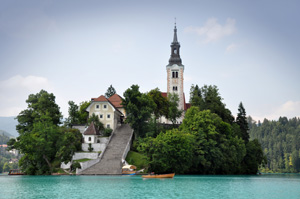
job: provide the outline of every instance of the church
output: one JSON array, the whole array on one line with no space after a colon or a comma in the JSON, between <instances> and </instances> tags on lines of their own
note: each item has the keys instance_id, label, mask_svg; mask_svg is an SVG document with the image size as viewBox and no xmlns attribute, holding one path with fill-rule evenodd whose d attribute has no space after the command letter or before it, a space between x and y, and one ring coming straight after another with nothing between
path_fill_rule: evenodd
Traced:
<instances>
[{"instance_id":1,"label":"church","mask_svg":"<svg viewBox=\"0 0 300 199\"><path fill-rule=\"evenodd\" d=\"M178 107L179 109L184 111L182 117L177 120L177 123L181 123L184 117L186 110L190 107L190 103L186 103L184 89L184 66L181 59L180 54L180 43L178 42L177 33L176 23L175 22L173 41L170 46L171 48L171 53L169 61L169 63L166 67L167 75L167 92L162 92L162 96L167 97L169 92L170 93L175 93L178 95L179 99ZM159 121L161 123L172 123L166 119L166 118L162 117Z\"/></svg>"},{"instance_id":2,"label":"church","mask_svg":"<svg viewBox=\"0 0 300 199\"><path fill-rule=\"evenodd\" d=\"M166 65L167 77L167 92L161 92L162 96L167 98L169 93L177 93L179 100L178 109L183 110L182 117L178 118L177 121L178 124L182 122L186 110L190 107L190 103L186 103L184 89L184 66L181 59L180 54L180 44L177 37L177 28L175 23L173 40L170 46L171 48L171 53L167 67ZM111 128L115 131L117 124L121 122L121 118L126 118L126 114L125 110L121 104L122 102L121 97L116 94L110 98L106 98L102 95L97 98L92 98L90 106L86 110L89 114L89 118L93 114L97 115L106 128ZM158 122L163 123L169 124L172 122L164 117L160 117Z\"/></svg>"}]
</instances>

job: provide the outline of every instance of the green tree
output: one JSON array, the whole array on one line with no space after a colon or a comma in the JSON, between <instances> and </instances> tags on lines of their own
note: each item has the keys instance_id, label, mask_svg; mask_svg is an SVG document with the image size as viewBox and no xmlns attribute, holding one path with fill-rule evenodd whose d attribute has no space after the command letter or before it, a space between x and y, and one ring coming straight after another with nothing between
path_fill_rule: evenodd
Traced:
<instances>
[{"instance_id":1,"label":"green tree","mask_svg":"<svg viewBox=\"0 0 300 199\"><path fill-rule=\"evenodd\" d=\"M38 122L41 116L47 115L50 119L53 124L56 125L60 124L62 116L60 110L58 106L55 102L55 97L51 92L50 95L47 91L43 90L42 89L39 93L35 94L30 94L26 102L28 104L28 108L20 112L20 114L16 117L19 123L16 127L16 128L19 133L20 134L25 133L32 130L33 129L33 125L37 120Z\"/></svg>"},{"instance_id":2,"label":"green tree","mask_svg":"<svg viewBox=\"0 0 300 199\"><path fill-rule=\"evenodd\" d=\"M11 169L9 163L7 162L5 162L3 166L2 172L3 170L3 172L7 172Z\"/></svg>"},{"instance_id":3,"label":"green tree","mask_svg":"<svg viewBox=\"0 0 300 199\"><path fill-rule=\"evenodd\" d=\"M139 86L137 85L133 85L125 91L123 95L124 95L124 99L122 99L122 104L124 107L126 111L127 115L126 122L129 123L134 130L135 137L144 137L146 133L147 126L147 122L150 118L152 113L156 106L152 99L146 94L140 92L139 90Z\"/></svg>"},{"instance_id":4,"label":"green tree","mask_svg":"<svg viewBox=\"0 0 300 199\"><path fill-rule=\"evenodd\" d=\"M155 109L154 110L155 119L158 119L159 117L164 116L167 118L168 114L168 99L162 96L162 95L159 89L158 88L151 90L148 94L148 96L153 100L156 105Z\"/></svg>"},{"instance_id":5,"label":"green tree","mask_svg":"<svg viewBox=\"0 0 300 199\"><path fill-rule=\"evenodd\" d=\"M88 121L88 125L92 124L90 123L93 122L98 131L104 130L104 126L102 122L100 122L100 120L98 116L93 113L92 116L89 117Z\"/></svg>"},{"instance_id":6,"label":"green tree","mask_svg":"<svg viewBox=\"0 0 300 199\"><path fill-rule=\"evenodd\" d=\"M79 117L78 115L79 119L77 120L79 120L79 124L86 124L88 119L89 114L86 110L91 103L92 102L85 101L83 102L81 102L79 106L79 111L78 113Z\"/></svg>"},{"instance_id":7,"label":"green tree","mask_svg":"<svg viewBox=\"0 0 300 199\"><path fill-rule=\"evenodd\" d=\"M204 102L202 96L201 89L197 86L199 85L193 86L195 85L192 85L190 91L190 101L189 101L192 106L202 107L204 106Z\"/></svg>"},{"instance_id":8,"label":"green tree","mask_svg":"<svg viewBox=\"0 0 300 199\"><path fill-rule=\"evenodd\" d=\"M168 93L168 118L172 123L173 125L176 124L177 119L181 117L183 112L183 110L178 109L179 98L177 94L175 93Z\"/></svg>"},{"instance_id":9,"label":"green tree","mask_svg":"<svg viewBox=\"0 0 300 199\"><path fill-rule=\"evenodd\" d=\"M16 140L11 139L8 144L9 149L15 149L19 150L22 156L19 162L20 168L27 174L51 174L53 170L53 163L57 156L64 161L67 157L71 157L74 147L69 143L74 141L73 136L77 137L77 145L81 138L77 135L71 135L63 128L59 127L61 115L58 106L55 102L55 96L42 90L41 92L35 95L30 95L27 101L29 108L21 112L17 117L19 123L18 127L19 135ZM61 139L70 140L67 142L62 141ZM63 150L63 153L59 153Z\"/></svg>"},{"instance_id":10,"label":"green tree","mask_svg":"<svg viewBox=\"0 0 300 199\"><path fill-rule=\"evenodd\" d=\"M108 98L115 94L116 94L116 90L115 89L111 84L109 88L108 87L106 94L105 92L105 97Z\"/></svg>"},{"instance_id":11,"label":"green tree","mask_svg":"<svg viewBox=\"0 0 300 199\"><path fill-rule=\"evenodd\" d=\"M62 133L62 137L58 140L57 145L58 150L57 150L56 154L56 158L60 158L59 159L66 164L72 160L72 157L76 151L81 151L82 135L78 129L74 129L66 128L63 127L61 130L63 134Z\"/></svg>"},{"instance_id":12,"label":"green tree","mask_svg":"<svg viewBox=\"0 0 300 199\"><path fill-rule=\"evenodd\" d=\"M258 171L258 169L261 164L265 164L267 162L266 157L265 157L260 144L257 139L253 139L255 140L249 141L246 145L246 150L247 152L242 163L242 171L240 171L244 174L256 174Z\"/></svg>"},{"instance_id":13,"label":"green tree","mask_svg":"<svg viewBox=\"0 0 300 199\"><path fill-rule=\"evenodd\" d=\"M204 85L200 90L197 84L196 86L192 85L190 93L191 94L190 103L194 106L195 106L199 107L201 111L204 110L209 110L213 113L215 113L221 117L223 121L228 123L231 124L233 123L234 119L230 111L230 110L225 107L226 105L221 101L223 100L221 96L220 97L219 89L215 85L213 86L209 85L211 86Z\"/></svg>"},{"instance_id":14,"label":"green tree","mask_svg":"<svg viewBox=\"0 0 300 199\"><path fill-rule=\"evenodd\" d=\"M225 122L216 114L212 113L208 110L200 111L199 107L191 107L187 112L180 128L182 131L189 132L195 136L196 148L194 152L194 163L190 170L191 173L212 174L234 174L239 172L239 168L243 159L245 155L246 151L244 143L241 139L234 136L230 124Z\"/></svg>"},{"instance_id":15,"label":"green tree","mask_svg":"<svg viewBox=\"0 0 300 199\"><path fill-rule=\"evenodd\" d=\"M249 129L247 120L246 113L245 109L242 103L243 102L240 102L238 110L238 114L236 119L236 123L239 125L241 133L242 138L246 143L249 142L249 135L248 131Z\"/></svg>"},{"instance_id":16,"label":"green tree","mask_svg":"<svg viewBox=\"0 0 300 199\"><path fill-rule=\"evenodd\" d=\"M69 106L68 110L69 116L66 120L65 123L68 127L72 127L72 125L77 124L79 124L79 109L78 105L74 104L76 103L72 101L70 101L68 102Z\"/></svg>"},{"instance_id":17,"label":"green tree","mask_svg":"<svg viewBox=\"0 0 300 199\"><path fill-rule=\"evenodd\" d=\"M155 138L148 137L144 143L139 147L139 150L145 153L149 157L150 165L150 170L158 173L175 172L179 174L185 173L190 168L193 163L194 138L192 134L182 132L177 129L167 131L166 133L161 133Z\"/></svg>"}]
</instances>

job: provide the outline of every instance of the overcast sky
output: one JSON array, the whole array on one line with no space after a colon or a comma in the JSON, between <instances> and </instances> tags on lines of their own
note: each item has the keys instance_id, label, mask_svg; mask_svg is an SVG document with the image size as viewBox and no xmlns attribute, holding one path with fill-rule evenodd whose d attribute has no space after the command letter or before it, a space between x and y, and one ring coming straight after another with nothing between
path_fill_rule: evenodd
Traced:
<instances>
[{"instance_id":1,"label":"overcast sky","mask_svg":"<svg viewBox=\"0 0 300 199\"><path fill-rule=\"evenodd\" d=\"M111 83L120 95L133 84L138 84L143 93L157 87L162 91L167 91L166 68L170 54L170 45L173 38L174 18L177 18L178 39L181 45L181 54L182 62L185 66L184 77L184 86L187 102L189 99L189 92L192 84L198 84L201 88L204 84L217 86L224 102L236 117L238 106L242 100L248 114L257 120L265 118L277 120L279 116L300 117L300 65L300 11L300 2L296 0L280 1L267 0L241 1L237 0L225 1L204 0L192 1L137 1L71 0L67 1L49 0L19 0L0 0L0 116L15 116L28 106L25 102L29 94L36 93L43 89L54 94L64 116L67 117L68 101L72 100L79 103L104 94Z\"/></svg>"}]
</instances>

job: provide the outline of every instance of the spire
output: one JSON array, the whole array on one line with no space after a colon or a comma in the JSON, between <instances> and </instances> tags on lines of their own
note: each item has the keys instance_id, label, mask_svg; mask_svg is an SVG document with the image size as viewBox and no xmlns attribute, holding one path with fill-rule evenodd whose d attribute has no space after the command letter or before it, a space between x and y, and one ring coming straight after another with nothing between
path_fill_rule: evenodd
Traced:
<instances>
[{"instance_id":1,"label":"spire","mask_svg":"<svg viewBox=\"0 0 300 199\"><path fill-rule=\"evenodd\" d=\"M181 67L182 63L180 56L180 43L178 41L177 34L176 19L175 17L174 31L173 42L171 44L171 55L169 60L169 64L168 65L170 66L174 64L180 65Z\"/></svg>"},{"instance_id":2,"label":"spire","mask_svg":"<svg viewBox=\"0 0 300 199\"><path fill-rule=\"evenodd\" d=\"M176 21L176 17L175 20L174 33L173 42L171 43L178 43L177 34Z\"/></svg>"}]
</instances>

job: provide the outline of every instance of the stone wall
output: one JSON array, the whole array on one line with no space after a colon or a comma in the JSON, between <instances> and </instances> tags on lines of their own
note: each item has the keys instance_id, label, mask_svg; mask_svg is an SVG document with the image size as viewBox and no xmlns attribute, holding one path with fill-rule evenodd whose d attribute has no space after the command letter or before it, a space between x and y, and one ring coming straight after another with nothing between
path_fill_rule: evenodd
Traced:
<instances>
[{"instance_id":1,"label":"stone wall","mask_svg":"<svg viewBox=\"0 0 300 199\"><path fill-rule=\"evenodd\" d=\"M91 144L91 145L93 149L93 151L97 152L102 151L100 152L104 151L105 147L106 149L107 144L103 143L95 143ZM83 143L82 146L82 150L85 151L89 151L88 148L89 148L89 144L87 143Z\"/></svg>"},{"instance_id":2,"label":"stone wall","mask_svg":"<svg viewBox=\"0 0 300 199\"><path fill-rule=\"evenodd\" d=\"M86 159L84 158L91 159L97 159L99 155L98 152L93 152L95 153L75 153L73 156L73 160Z\"/></svg>"}]
</instances>

